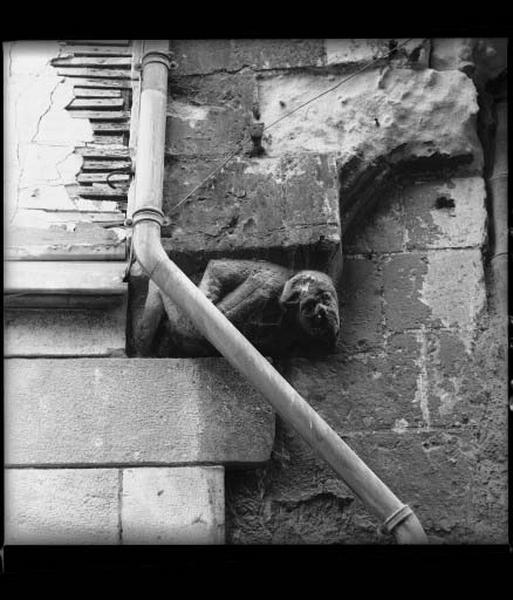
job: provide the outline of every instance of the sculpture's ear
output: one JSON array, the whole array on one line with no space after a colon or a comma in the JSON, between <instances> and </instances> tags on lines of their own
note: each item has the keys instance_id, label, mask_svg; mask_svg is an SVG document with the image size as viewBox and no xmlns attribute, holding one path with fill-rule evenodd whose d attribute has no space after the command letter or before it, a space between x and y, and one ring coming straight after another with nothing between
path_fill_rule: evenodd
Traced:
<instances>
[{"instance_id":1,"label":"sculpture's ear","mask_svg":"<svg viewBox=\"0 0 513 600\"><path fill-rule=\"evenodd\" d=\"M300 300L301 293L301 289L298 288L297 281L297 275L287 280L279 299L279 303L283 310L287 310L289 308L298 304Z\"/></svg>"}]
</instances>

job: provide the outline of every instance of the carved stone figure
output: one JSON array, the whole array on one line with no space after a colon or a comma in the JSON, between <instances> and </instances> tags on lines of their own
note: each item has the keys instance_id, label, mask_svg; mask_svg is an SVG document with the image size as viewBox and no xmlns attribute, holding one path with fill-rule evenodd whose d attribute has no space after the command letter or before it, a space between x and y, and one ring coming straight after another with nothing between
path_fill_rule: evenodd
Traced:
<instances>
[{"instance_id":1,"label":"carved stone figure","mask_svg":"<svg viewBox=\"0 0 513 600\"><path fill-rule=\"evenodd\" d=\"M340 325L337 294L331 278L322 272L305 270L297 272L267 261L235 260L210 260L198 287L236 327L262 352L269 355L328 352L334 348ZM141 356L203 356L218 353L170 299L162 293L154 283L150 281L143 313L135 335L136 353Z\"/></svg>"}]
</instances>

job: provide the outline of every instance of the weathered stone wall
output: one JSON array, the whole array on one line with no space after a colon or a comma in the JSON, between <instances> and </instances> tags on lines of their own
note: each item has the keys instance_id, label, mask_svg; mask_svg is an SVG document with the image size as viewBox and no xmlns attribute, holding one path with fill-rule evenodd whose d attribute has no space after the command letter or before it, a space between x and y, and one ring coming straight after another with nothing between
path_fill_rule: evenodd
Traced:
<instances>
[{"instance_id":1,"label":"weathered stone wall","mask_svg":"<svg viewBox=\"0 0 513 600\"><path fill-rule=\"evenodd\" d=\"M341 242L345 264L338 284L343 322L337 353L325 359L282 359L278 367L304 397L398 495L416 511L432 543L497 543L507 541L507 412L505 323L497 317L489 274L490 239L488 221L490 206L484 168L487 158L478 134L479 110L486 73L476 59L479 48L476 40L414 40L325 96L277 124L264 134L265 156L258 158L242 154L177 210L172 209L228 153L256 118L268 125L309 98L342 81L372 59L391 51L401 40L220 40L173 42L177 68L170 82L165 207L171 219L163 239L173 257L186 268L215 256L266 257L291 266L314 265L325 268ZM227 473L227 540L231 543L390 543L366 508L283 422L278 421L274 454L268 467L252 472ZM492 46L487 55L494 77L501 69L491 59L500 52Z\"/></svg>"}]
</instances>

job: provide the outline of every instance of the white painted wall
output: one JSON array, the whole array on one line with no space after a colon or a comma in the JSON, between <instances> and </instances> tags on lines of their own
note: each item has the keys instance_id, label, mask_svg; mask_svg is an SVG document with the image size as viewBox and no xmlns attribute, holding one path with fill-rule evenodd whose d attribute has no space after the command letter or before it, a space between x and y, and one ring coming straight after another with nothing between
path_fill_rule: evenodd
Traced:
<instances>
[{"instance_id":1,"label":"white painted wall","mask_svg":"<svg viewBox=\"0 0 513 600\"><path fill-rule=\"evenodd\" d=\"M57 74L57 69L51 65L51 59L58 57L61 47L56 41L16 41L3 44L4 56L4 199L6 227L44 227L50 218L48 214L33 208L76 210L80 201L72 196L76 184L75 177L82 163L82 157L74 153L74 148L92 140L92 130L88 120L72 118L65 108L73 98L73 82Z\"/></svg>"}]
</instances>

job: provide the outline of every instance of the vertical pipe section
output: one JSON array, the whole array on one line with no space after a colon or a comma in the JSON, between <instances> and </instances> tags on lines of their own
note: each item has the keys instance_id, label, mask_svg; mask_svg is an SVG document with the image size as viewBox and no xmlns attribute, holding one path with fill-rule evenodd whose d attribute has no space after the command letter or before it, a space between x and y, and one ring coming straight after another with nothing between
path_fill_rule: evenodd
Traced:
<instances>
[{"instance_id":1,"label":"vertical pipe section","mask_svg":"<svg viewBox=\"0 0 513 600\"><path fill-rule=\"evenodd\" d=\"M142 206L161 209L164 174L164 162L168 72L169 68L169 41L144 41L142 65L142 76L136 156L136 169L134 211Z\"/></svg>"},{"instance_id":2,"label":"vertical pipe section","mask_svg":"<svg viewBox=\"0 0 513 600\"><path fill-rule=\"evenodd\" d=\"M295 429L367 506L379 518L387 523L399 543L427 544L427 538L417 518L365 464L293 388L168 257L161 244L159 217L162 196L167 93L167 66L162 58L168 51L167 42L151 42L145 49L137 155L133 244L137 260L148 275L187 315L199 330L220 352L239 371L267 398L279 415Z\"/></svg>"}]
</instances>

